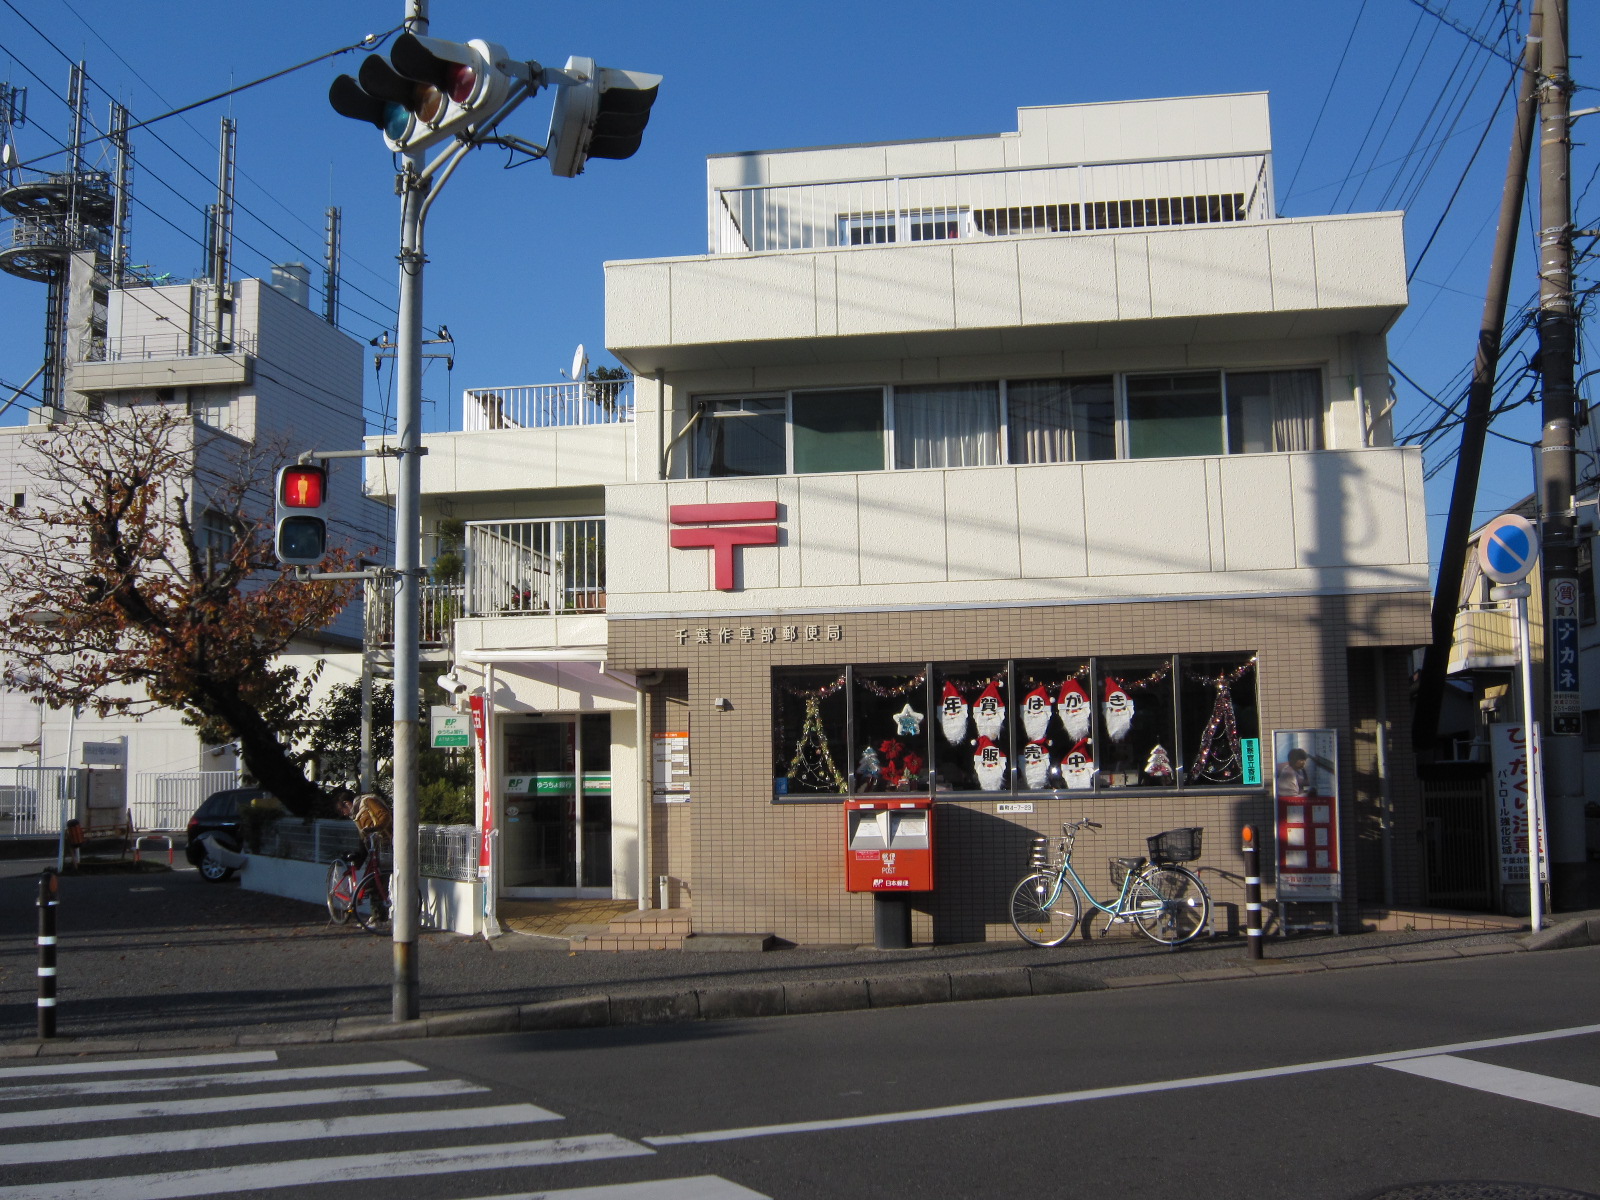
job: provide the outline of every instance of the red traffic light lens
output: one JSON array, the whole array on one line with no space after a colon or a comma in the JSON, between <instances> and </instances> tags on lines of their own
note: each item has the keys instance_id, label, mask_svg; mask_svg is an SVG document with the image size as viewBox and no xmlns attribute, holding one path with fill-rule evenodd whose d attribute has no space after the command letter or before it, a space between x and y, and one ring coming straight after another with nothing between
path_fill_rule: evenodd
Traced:
<instances>
[{"instance_id":1,"label":"red traffic light lens","mask_svg":"<svg viewBox=\"0 0 1600 1200\"><path fill-rule=\"evenodd\" d=\"M445 89L453 102L464 103L471 97L477 83L477 74L471 67L463 64L455 64L449 70Z\"/></svg>"},{"instance_id":2,"label":"red traffic light lens","mask_svg":"<svg viewBox=\"0 0 1600 1200\"><path fill-rule=\"evenodd\" d=\"M282 475L280 501L285 508L317 508L323 506L325 491L325 474L321 468L309 467L298 467L285 470Z\"/></svg>"}]
</instances>

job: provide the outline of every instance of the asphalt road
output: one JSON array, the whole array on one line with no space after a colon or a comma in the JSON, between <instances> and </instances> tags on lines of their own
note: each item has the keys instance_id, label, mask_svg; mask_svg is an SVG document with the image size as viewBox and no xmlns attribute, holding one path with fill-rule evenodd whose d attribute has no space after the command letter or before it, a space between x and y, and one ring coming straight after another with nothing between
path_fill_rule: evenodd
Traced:
<instances>
[{"instance_id":1,"label":"asphalt road","mask_svg":"<svg viewBox=\"0 0 1600 1200\"><path fill-rule=\"evenodd\" d=\"M297 1197L544 1197L548 1200L798 1200L813 1197L1003 1196L1353 1199L1392 1194L1411 1200L1550 1200L1600 1189L1600 947L1296 976L777 1019L261 1051L261 1061L180 1065L97 1058L0 1062L0 1199L169 1197L287 1187ZM308 1089L387 1089L334 1099Z\"/></svg>"}]
</instances>

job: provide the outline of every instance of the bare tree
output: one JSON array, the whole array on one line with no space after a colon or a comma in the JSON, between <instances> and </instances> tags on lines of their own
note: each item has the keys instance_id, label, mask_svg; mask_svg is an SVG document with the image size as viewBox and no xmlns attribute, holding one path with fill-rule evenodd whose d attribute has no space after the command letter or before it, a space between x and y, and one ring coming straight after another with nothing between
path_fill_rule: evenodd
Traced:
<instances>
[{"instance_id":1,"label":"bare tree","mask_svg":"<svg viewBox=\"0 0 1600 1200\"><path fill-rule=\"evenodd\" d=\"M0 507L0 653L5 654L4 685L55 707L82 705L101 715L175 708L210 741L237 740L245 768L293 813L310 816L325 802L293 747L290 717L304 707L310 681L274 658L296 639L326 626L353 598L351 582L296 582L273 556L270 521L271 467L263 451L207 429L181 410L158 404L111 409L26 439L39 492L20 508ZM348 556L335 551L326 569L349 569Z\"/></svg>"}]
</instances>

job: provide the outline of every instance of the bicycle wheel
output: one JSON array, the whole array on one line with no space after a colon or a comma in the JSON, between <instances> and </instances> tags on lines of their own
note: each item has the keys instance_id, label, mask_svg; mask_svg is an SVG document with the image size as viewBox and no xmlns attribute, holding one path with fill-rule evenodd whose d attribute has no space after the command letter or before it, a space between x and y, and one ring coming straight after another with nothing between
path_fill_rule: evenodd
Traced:
<instances>
[{"instance_id":1,"label":"bicycle wheel","mask_svg":"<svg viewBox=\"0 0 1600 1200\"><path fill-rule=\"evenodd\" d=\"M339 859L330 865L327 882L326 901L331 920L338 924L345 924L350 918L354 896L355 882L348 863Z\"/></svg>"},{"instance_id":2,"label":"bicycle wheel","mask_svg":"<svg viewBox=\"0 0 1600 1200\"><path fill-rule=\"evenodd\" d=\"M1210 916L1211 900L1202 882L1194 873L1181 866L1168 865L1148 867L1131 887L1127 907L1141 932L1160 944L1176 946L1191 940L1206 927Z\"/></svg>"},{"instance_id":3,"label":"bicycle wheel","mask_svg":"<svg viewBox=\"0 0 1600 1200\"><path fill-rule=\"evenodd\" d=\"M1020 937L1031 945L1046 947L1059 945L1071 936L1078 923L1080 915L1079 902L1074 887L1060 882L1054 874L1035 873L1018 883L1012 893L1010 905L1011 923Z\"/></svg>"},{"instance_id":4,"label":"bicycle wheel","mask_svg":"<svg viewBox=\"0 0 1600 1200\"><path fill-rule=\"evenodd\" d=\"M376 934L385 933L389 928L389 906L375 876L369 875L361 880L356 890L352 904L352 911L359 924L369 932Z\"/></svg>"}]
</instances>

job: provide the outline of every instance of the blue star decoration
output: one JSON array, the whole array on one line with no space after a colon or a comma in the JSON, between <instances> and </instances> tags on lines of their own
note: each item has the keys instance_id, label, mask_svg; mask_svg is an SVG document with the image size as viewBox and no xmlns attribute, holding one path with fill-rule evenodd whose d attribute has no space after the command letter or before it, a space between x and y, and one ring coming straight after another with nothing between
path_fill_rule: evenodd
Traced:
<instances>
[{"instance_id":1,"label":"blue star decoration","mask_svg":"<svg viewBox=\"0 0 1600 1200\"><path fill-rule=\"evenodd\" d=\"M898 735L915 735L919 733L924 718L924 714L914 711L908 701L901 711L893 715Z\"/></svg>"}]
</instances>

